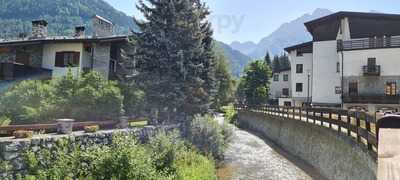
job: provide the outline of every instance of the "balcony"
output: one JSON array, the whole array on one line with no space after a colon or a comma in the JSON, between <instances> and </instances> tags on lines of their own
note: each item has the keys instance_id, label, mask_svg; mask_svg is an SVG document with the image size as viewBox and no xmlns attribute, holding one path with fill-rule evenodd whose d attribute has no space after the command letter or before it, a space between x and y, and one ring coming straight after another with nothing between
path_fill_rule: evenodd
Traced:
<instances>
[{"instance_id":1,"label":"balcony","mask_svg":"<svg viewBox=\"0 0 400 180\"><path fill-rule=\"evenodd\" d=\"M368 65L361 67L363 68L363 72L364 76L380 76L381 72L381 66L379 65Z\"/></svg>"},{"instance_id":2,"label":"balcony","mask_svg":"<svg viewBox=\"0 0 400 180\"><path fill-rule=\"evenodd\" d=\"M370 49L389 48L400 47L400 36L392 36L392 37L372 38L367 38L350 40L346 41L338 40L338 46L337 44L338 51L360 50L366 49Z\"/></svg>"},{"instance_id":3,"label":"balcony","mask_svg":"<svg viewBox=\"0 0 400 180\"><path fill-rule=\"evenodd\" d=\"M345 94L343 97L343 102L346 103L368 104L399 104L400 102L400 96L398 95L394 96L382 95L381 94L377 95L372 95L354 94Z\"/></svg>"}]
</instances>

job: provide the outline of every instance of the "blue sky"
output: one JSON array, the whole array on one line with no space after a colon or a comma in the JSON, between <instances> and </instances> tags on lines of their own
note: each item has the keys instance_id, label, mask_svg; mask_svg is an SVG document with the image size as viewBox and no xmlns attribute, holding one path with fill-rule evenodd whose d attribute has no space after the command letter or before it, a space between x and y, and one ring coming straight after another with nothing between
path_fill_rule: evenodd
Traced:
<instances>
[{"instance_id":1,"label":"blue sky","mask_svg":"<svg viewBox=\"0 0 400 180\"><path fill-rule=\"evenodd\" d=\"M295 19L306 13L311 13L317 8L325 8L334 11L355 11L368 12L373 10L385 13L396 13L400 14L400 0L205 0L212 12L211 20L213 24L215 39L229 43L233 41L250 41L257 42L262 38L268 35L282 24ZM134 5L138 0L106 0L117 9L122 11L130 15L140 16Z\"/></svg>"}]
</instances>

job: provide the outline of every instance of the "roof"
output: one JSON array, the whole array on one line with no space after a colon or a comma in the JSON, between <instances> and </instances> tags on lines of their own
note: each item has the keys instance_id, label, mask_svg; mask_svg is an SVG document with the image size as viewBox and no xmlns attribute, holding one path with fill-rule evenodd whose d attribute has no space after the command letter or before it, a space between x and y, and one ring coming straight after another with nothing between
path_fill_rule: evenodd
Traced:
<instances>
[{"instance_id":1,"label":"roof","mask_svg":"<svg viewBox=\"0 0 400 180\"><path fill-rule=\"evenodd\" d=\"M36 20L32 21L32 24L38 24L46 26L48 25L47 21L43 20Z\"/></svg>"},{"instance_id":2,"label":"roof","mask_svg":"<svg viewBox=\"0 0 400 180\"><path fill-rule=\"evenodd\" d=\"M53 37L49 37L42 39L24 39L14 40L4 41L6 40L0 41L0 47L9 46L13 46L30 45L48 43L66 43L91 42L96 42L100 43L109 42L127 42L128 40L128 36L124 35L125 36L118 36L98 37L93 37L89 36L85 37L69 37L61 36Z\"/></svg>"},{"instance_id":3,"label":"roof","mask_svg":"<svg viewBox=\"0 0 400 180\"><path fill-rule=\"evenodd\" d=\"M336 39L337 34L340 26L340 20L345 17L349 18L349 23L351 31L350 34L352 38L362 38L387 35L388 36L400 35L400 14L369 13L361 12L354 12L342 11L333 14L310 21L305 23L306 28L312 35L314 40L317 41L332 40Z\"/></svg>"},{"instance_id":4,"label":"roof","mask_svg":"<svg viewBox=\"0 0 400 180\"><path fill-rule=\"evenodd\" d=\"M93 18L96 18L101 20L112 25L114 24L109 20L103 17L98 15L94 15Z\"/></svg>"},{"instance_id":5,"label":"roof","mask_svg":"<svg viewBox=\"0 0 400 180\"><path fill-rule=\"evenodd\" d=\"M288 47L287 46L284 50L287 52L290 52L294 50L302 49L306 49L311 48L312 50L313 45L313 41L308 41L310 42L307 42L295 45Z\"/></svg>"}]
</instances>

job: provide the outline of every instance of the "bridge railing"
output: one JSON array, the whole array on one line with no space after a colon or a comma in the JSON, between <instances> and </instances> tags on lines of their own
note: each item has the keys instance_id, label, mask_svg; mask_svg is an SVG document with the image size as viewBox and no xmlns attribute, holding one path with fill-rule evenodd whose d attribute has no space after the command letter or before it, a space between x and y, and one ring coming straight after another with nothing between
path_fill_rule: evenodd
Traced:
<instances>
[{"instance_id":1,"label":"bridge railing","mask_svg":"<svg viewBox=\"0 0 400 180\"><path fill-rule=\"evenodd\" d=\"M379 130L376 124L376 117L364 112L350 111L339 109L318 108L298 107L267 106L254 107L250 107L242 105L236 105L236 109L240 111L242 110L247 111L263 113L273 116L283 117L325 127L333 130L338 132L338 134L346 135L351 137L357 142L361 145L366 147L370 153L374 158L377 158L378 142L378 137L377 135Z\"/></svg>"}]
</instances>

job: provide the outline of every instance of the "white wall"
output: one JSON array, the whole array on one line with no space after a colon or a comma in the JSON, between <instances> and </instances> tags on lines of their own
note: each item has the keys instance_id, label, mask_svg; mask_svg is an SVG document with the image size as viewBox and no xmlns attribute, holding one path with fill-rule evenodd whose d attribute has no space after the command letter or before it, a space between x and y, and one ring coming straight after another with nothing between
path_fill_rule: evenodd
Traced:
<instances>
[{"instance_id":1,"label":"white wall","mask_svg":"<svg viewBox=\"0 0 400 180\"><path fill-rule=\"evenodd\" d=\"M53 78L62 76L66 75L68 68L55 67L55 64L56 52L65 51L81 52L80 53L80 63L79 67L81 67L82 59L83 44L81 43L56 43L52 44L45 44L43 48L43 59L42 68L52 70L54 70L53 74ZM74 71L80 71L80 68L74 68Z\"/></svg>"},{"instance_id":2,"label":"white wall","mask_svg":"<svg viewBox=\"0 0 400 180\"><path fill-rule=\"evenodd\" d=\"M274 81L274 77L272 77L271 82L270 94L272 99L277 99L281 97L283 92L282 89L284 88L288 88L289 90L289 96L291 96L291 72L290 70L288 71L283 71L279 73L274 73L274 75L279 75L279 81ZM284 81L283 77L285 76L283 75L288 75L288 81Z\"/></svg>"},{"instance_id":3,"label":"white wall","mask_svg":"<svg viewBox=\"0 0 400 180\"><path fill-rule=\"evenodd\" d=\"M312 99L313 103L318 103L341 104L341 94L336 94L335 87L341 87L341 73L338 73L336 67L338 61L339 63L339 55L337 52L337 40L333 41L328 41L314 42L313 49L313 70Z\"/></svg>"},{"instance_id":4,"label":"white wall","mask_svg":"<svg viewBox=\"0 0 400 180\"><path fill-rule=\"evenodd\" d=\"M345 18L343 18L340 23L339 31L338 32L337 39L345 40L349 40L351 39L350 28L349 21L347 17ZM342 31L342 33L340 33L340 28Z\"/></svg>"},{"instance_id":5,"label":"white wall","mask_svg":"<svg viewBox=\"0 0 400 180\"><path fill-rule=\"evenodd\" d=\"M291 75L291 80L292 97L297 98L307 98L308 88L308 71L310 74L310 89L309 94L310 92L310 97L311 99L312 91L312 63L313 57L312 53L304 53L303 56L297 56L297 54L296 50L289 53L289 58L291 65L291 70L292 68ZM296 65L298 64L303 64L303 73L300 74L296 73ZM296 92L296 83L303 83L303 92Z\"/></svg>"},{"instance_id":6,"label":"white wall","mask_svg":"<svg viewBox=\"0 0 400 180\"><path fill-rule=\"evenodd\" d=\"M344 58L344 76L363 76L362 66L367 65L368 58L376 58L376 64L381 66L381 76L400 76L400 48L389 48L387 49L375 49L361 50L345 51L343 52Z\"/></svg>"}]
</instances>

